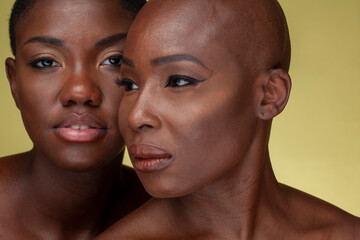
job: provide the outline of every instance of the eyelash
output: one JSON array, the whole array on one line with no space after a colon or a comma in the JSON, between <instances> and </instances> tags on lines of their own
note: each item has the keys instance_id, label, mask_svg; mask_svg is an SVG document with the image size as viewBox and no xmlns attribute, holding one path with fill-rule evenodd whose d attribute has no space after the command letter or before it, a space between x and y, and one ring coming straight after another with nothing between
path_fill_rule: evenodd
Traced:
<instances>
[{"instance_id":1,"label":"eyelash","mask_svg":"<svg viewBox=\"0 0 360 240\"><path fill-rule=\"evenodd\" d=\"M139 88L135 83L135 82L128 78L125 78L121 80L117 77L116 78L114 81L117 86L120 87L124 86L125 87L125 91L128 92L134 90L138 90ZM131 88L132 83L134 85L136 85L136 88Z\"/></svg>"},{"instance_id":2,"label":"eyelash","mask_svg":"<svg viewBox=\"0 0 360 240\"><path fill-rule=\"evenodd\" d=\"M105 65L117 67L120 67L122 62L122 55L120 54L115 54L117 55L112 55L107 58L102 62L101 63L100 65L104 66ZM111 63L111 60L115 60L116 61L115 63ZM109 63L104 63L107 61L109 61Z\"/></svg>"},{"instance_id":3,"label":"eyelash","mask_svg":"<svg viewBox=\"0 0 360 240\"><path fill-rule=\"evenodd\" d=\"M39 69L48 68L57 67L61 67L61 64L60 64L51 58L49 57L41 57L29 62L29 66L31 66L33 68ZM47 62L48 63L44 64L46 60ZM40 63L43 66L39 66ZM50 62L50 65L47 64Z\"/></svg>"},{"instance_id":4,"label":"eyelash","mask_svg":"<svg viewBox=\"0 0 360 240\"><path fill-rule=\"evenodd\" d=\"M201 82L206 81L204 80L198 80L190 77L179 75L173 75L169 77L167 83L166 82L165 88L169 87L174 88L180 88L188 86L195 86ZM139 88L135 83L134 81L128 78L125 78L121 80L117 77L114 81L117 86L120 87L124 86L126 91L138 90ZM182 85L180 85L179 81L186 81L186 83ZM130 85L136 85L136 87L134 88Z\"/></svg>"},{"instance_id":5,"label":"eyelash","mask_svg":"<svg viewBox=\"0 0 360 240\"><path fill-rule=\"evenodd\" d=\"M40 69L44 68L57 67L61 67L61 65L50 57L41 57L29 62L29 64L31 67ZM117 67L121 65L122 57L121 53L116 55L113 55L104 60L100 65L104 65L115 66ZM105 62L106 61L109 60L109 64L103 62ZM117 62L112 62L110 61L114 60ZM47 61L47 63L44 62ZM41 66L38 65L41 64ZM50 65L49 63L50 61Z\"/></svg>"},{"instance_id":6,"label":"eyelash","mask_svg":"<svg viewBox=\"0 0 360 240\"><path fill-rule=\"evenodd\" d=\"M198 80L187 76L179 75L172 75L170 76L169 76L168 80L165 86L166 87L178 88L190 86L195 86L202 82L206 80ZM186 83L182 85L180 85L180 81L185 81Z\"/></svg>"}]
</instances>

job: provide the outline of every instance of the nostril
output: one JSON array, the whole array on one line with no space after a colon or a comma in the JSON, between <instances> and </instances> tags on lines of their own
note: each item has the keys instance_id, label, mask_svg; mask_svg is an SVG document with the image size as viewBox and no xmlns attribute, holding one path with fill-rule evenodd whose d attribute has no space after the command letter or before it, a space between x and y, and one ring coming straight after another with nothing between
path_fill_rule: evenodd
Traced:
<instances>
[{"instance_id":1,"label":"nostril","mask_svg":"<svg viewBox=\"0 0 360 240\"><path fill-rule=\"evenodd\" d=\"M149 101L149 97L153 97L153 92L149 91L143 91L137 97L135 102L128 102L127 110L125 112L126 116L127 115L126 119L126 123L127 127L134 131L141 131L152 130L161 128L161 123L162 121L155 103L155 101Z\"/></svg>"},{"instance_id":2,"label":"nostril","mask_svg":"<svg viewBox=\"0 0 360 240\"><path fill-rule=\"evenodd\" d=\"M129 116L125 123L126 126L131 129L135 131L140 131L148 129L153 129L155 124L154 121L156 121L156 120L146 115L146 113L136 111L138 112L134 112L131 114Z\"/></svg>"},{"instance_id":3,"label":"nostril","mask_svg":"<svg viewBox=\"0 0 360 240\"><path fill-rule=\"evenodd\" d=\"M85 105L94 106L95 105L93 101L93 100L90 99L86 101L85 104Z\"/></svg>"},{"instance_id":4,"label":"nostril","mask_svg":"<svg viewBox=\"0 0 360 240\"><path fill-rule=\"evenodd\" d=\"M139 125L139 129L143 130L142 129L150 128L154 128L152 125L148 124L144 124L140 126Z\"/></svg>"},{"instance_id":5,"label":"nostril","mask_svg":"<svg viewBox=\"0 0 360 240\"><path fill-rule=\"evenodd\" d=\"M76 104L76 102L75 101L70 99L71 100L68 100L64 106L70 106Z\"/></svg>"},{"instance_id":6,"label":"nostril","mask_svg":"<svg viewBox=\"0 0 360 240\"><path fill-rule=\"evenodd\" d=\"M60 102L65 106L79 105L83 105L91 107L97 107L101 105L102 101L102 95L100 90L96 87L86 86L81 88L77 86L76 86L71 85L66 88L64 88L60 94Z\"/></svg>"}]
</instances>

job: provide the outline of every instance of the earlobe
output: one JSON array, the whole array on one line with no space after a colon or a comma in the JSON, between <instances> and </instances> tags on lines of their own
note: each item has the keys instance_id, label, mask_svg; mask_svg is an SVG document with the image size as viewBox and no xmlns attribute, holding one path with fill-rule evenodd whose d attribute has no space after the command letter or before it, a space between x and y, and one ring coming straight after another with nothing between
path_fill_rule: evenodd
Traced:
<instances>
[{"instance_id":1,"label":"earlobe","mask_svg":"<svg viewBox=\"0 0 360 240\"><path fill-rule=\"evenodd\" d=\"M270 120L282 112L286 105L289 98L291 87L291 80L289 74L285 71L281 69L272 69L268 75L263 86L263 96L259 110L258 115L259 118L265 120Z\"/></svg>"},{"instance_id":2,"label":"earlobe","mask_svg":"<svg viewBox=\"0 0 360 240\"><path fill-rule=\"evenodd\" d=\"M11 90L12 95L15 102L18 108L18 95L17 91L16 72L16 68L15 59L11 58L7 58L5 62L6 72L7 78L9 82Z\"/></svg>"}]
</instances>

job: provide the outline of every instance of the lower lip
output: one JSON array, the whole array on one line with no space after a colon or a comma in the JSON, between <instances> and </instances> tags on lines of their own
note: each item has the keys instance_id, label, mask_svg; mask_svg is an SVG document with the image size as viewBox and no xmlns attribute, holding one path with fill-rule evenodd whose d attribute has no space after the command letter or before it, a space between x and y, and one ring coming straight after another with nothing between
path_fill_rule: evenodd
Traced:
<instances>
[{"instance_id":1,"label":"lower lip","mask_svg":"<svg viewBox=\"0 0 360 240\"><path fill-rule=\"evenodd\" d=\"M55 133L63 139L70 142L91 142L96 140L103 136L106 132L105 129L95 129L77 130L70 128L56 128L56 129Z\"/></svg>"},{"instance_id":2,"label":"lower lip","mask_svg":"<svg viewBox=\"0 0 360 240\"><path fill-rule=\"evenodd\" d=\"M135 158L131 157L131 160L134 168L138 171L144 173L149 173L161 170L165 168L172 162L172 158Z\"/></svg>"}]
</instances>

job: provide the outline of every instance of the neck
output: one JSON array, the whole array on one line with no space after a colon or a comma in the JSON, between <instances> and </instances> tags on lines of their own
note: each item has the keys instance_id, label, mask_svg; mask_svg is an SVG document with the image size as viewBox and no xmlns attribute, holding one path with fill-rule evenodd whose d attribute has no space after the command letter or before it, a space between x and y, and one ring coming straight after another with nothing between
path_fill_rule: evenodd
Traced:
<instances>
[{"instance_id":1,"label":"neck","mask_svg":"<svg viewBox=\"0 0 360 240\"><path fill-rule=\"evenodd\" d=\"M70 233L72 232L76 235L85 235L92 236L102 230L106 227L106 216L103 216L107 204L111 197L112 192L121 172L122 160L123 153L119 154L117 158L108 163L106 166L84 172L74 172L58 168L45 159L40 158L33 152L31 161L31 166L29 166L29 176L26 187L28 196L25 201L24 208L24 218L34 219L31 221L23 221L38 224L42 224L48 233L52 231L57 232L55 236L61 236L58 231ZM69 235L66 239L70 239Z\"/></svg>"},{"instance_id":2,"label":"neck","mask_svg":"<svg viewBox=\"0 0 360 240\"><path fill-rule=\"evenodd\" d=\"M260 136L261 141L255 140L244 159L236 166L217 180L198 191L190 195L172 200L171 207L179 220L184 229L190 229L190 234L198 235L201 232L209 236L220 237L223 239L250 239L256 234L256 230L267 228L266 224L270 218L277 216L274 213L280 202L282 192L272 170L267 147L266 137ZM222 233L218 236L216 232ZM272 196L270 199L265 196Z\"/></svg>"}]
</instances>

